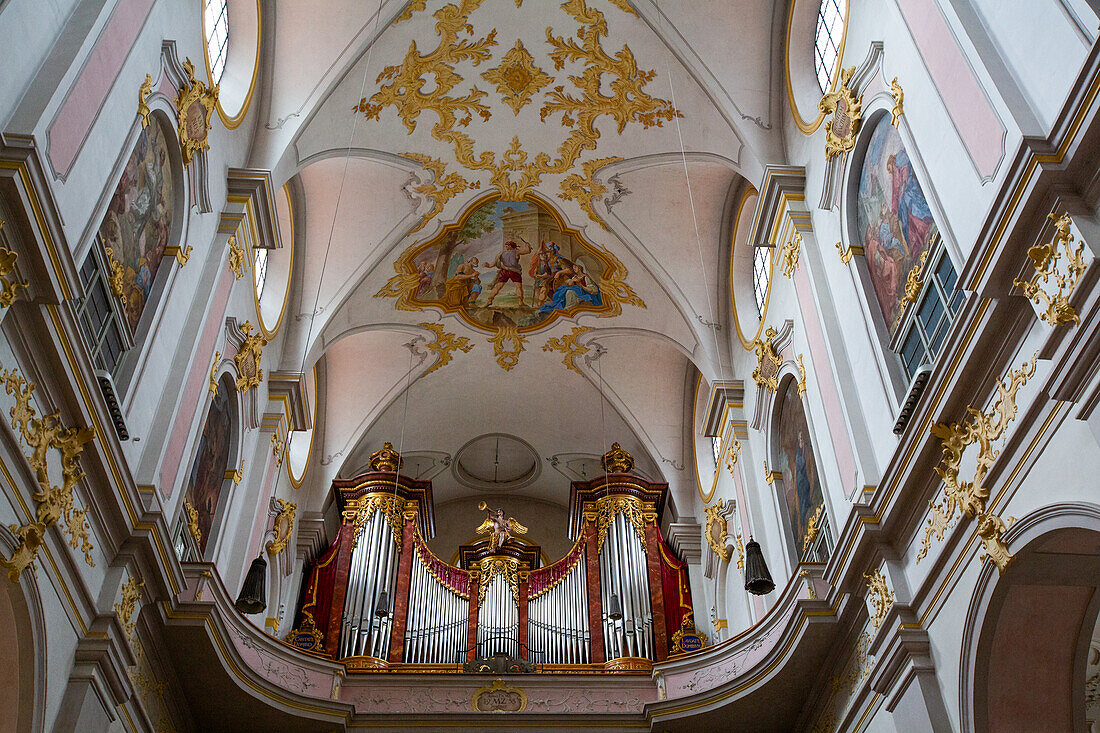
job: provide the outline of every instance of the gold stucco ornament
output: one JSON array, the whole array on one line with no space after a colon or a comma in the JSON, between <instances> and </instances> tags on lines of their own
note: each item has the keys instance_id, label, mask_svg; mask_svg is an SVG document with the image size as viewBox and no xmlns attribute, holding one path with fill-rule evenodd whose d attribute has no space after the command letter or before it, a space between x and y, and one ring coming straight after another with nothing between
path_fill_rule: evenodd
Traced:
<instances>
[{"instance_id":1,"label":"gold stucco ornament","mask_svg":"<svg viewBox=\"0 0 1100 733\"><path fill-rule=\"evenodd\" d=\"M568 369L580 374L580 369L576 366L575 359L588 353L589 347L578 343L578 338L585 333L594 330L590 327L575 327L570 334L549 338L542 348L544 352L556 351L564 355L562 362Z\"/></svg>"},{"instance_id":2,"label":"gold stucco ornament","mask_svg":"<svg viewBox=\"0 0 1100 733\"><path fill-rule=\"evenodd\" d=\"M138 115L141 117L143 130L148 127L151 110L146 101L152 89L152 80L151 75L146 74L144 81L139 88L138 97Z\"/></svg>"},{"instance_id":3,"label":"gold stucco ornament","mask_svg":"<svg viewBox=\"0 0 1100 733\"><path fill-rule=\"evenodd\" d=\"M862 100L856 97L849 85L855 72L855 66L841 70L839 85L837 89L824 95L818 105L818 109L825 114L833 116L824 125L826 133L826 158L831 159L854 148L862 120L861 113Z\"/></svg>"},{"instance_id":4,"label":"gold stucco ornament","mask_svg":"<svg viewBox=\"0 0 1100 733\"><path fill-rule=\"evenodd\" d=\"M868 582L867 598L871 608L870 623L876 631L880 628L895 600L894 594L888 587L885 576L880 570L876 569L872 572L863 576Z\"/></svg>"},{"instance_id":5,"label":"gold stucco ornament","mask_svg":"<svg viewBox=\"0 0 1100 733\"><path fill-rule=\"evenodd\" d=\"M273 525L274 538L268 542L266 549L272 555L278 555L287 548L293 531L293 527L297 506L293 503L276 498L278 509Z\"/></svg>"},{"instance_id":6,"label":"gold stucco ornament","mask_svg":"<svg viewBox=\"0 0 1100 733\"><path fill-rule=\"evenodd\" d=\"M518 562L515 558L499 556L493 556L482 559L478 564L478 601L479 607L483 604L485 594L493 578L497 575L502 575L510 588L513 600L518 606L519 600L519 569Z\"/></svg>"},{"instance_id":7,"label":"gold stucco ornament","mask_svg":"<svg viewBox=\"0 0 1100 733\"><path fill-rule=\"evenodd\" d=\"M1027 298L1043 308L1039 318L1052 326L1079 324L1080 318L1069 299L1078 281L1086 268L1083 257L1084 243L1074 247L1074 238L1070 230L1070 218L1067 214L1060 216L1052 213L1047 216L1055 224L1055 235L1049 243L1032 246L1027 252L1037 277L1029 281L1014 280L1014 285L1022 290ZM1046 287L1053 276L1055 289L1048 292ZM1065 267L1060 267L1064 259Z\"/></svg>"},{"instance_id":8,"label":"gold stucco ornament","mask_svg":"<svg viewBox=\"0 0 1100 733\"><path fill-rule=\"evenodd\" d=\"M792 278L798 266L800 253L803 240L802 236L800 232L795 232L791 239L786 242L782 247L779 254L782 274L788 278Z\"/></svg>"},{"instance_id":9,"label":"gold stucco ornament","mask_svg":"<svg viewBox=\"0 0 1100 733\"><path fill-rule=\"evenodd\" d=\"M0 307L10 307L17 297L20 290L25 290L29 284L26 280L18 280L15 274L15 264L19 255L14 251L0 244ZM3 230L4 222L0 219L0 231Z\"/></svg>"},{"instance_id":10,"label":"gold stucco ornament","mask_svg":"<svg viewBox=\"0 0 1100 733\"><path fill-rule=\"evenodd\" d=\"M229 236L228 243L230 249L228 263L230 270L233 272L235 280L239 280L244 276L246 264L245 263L245 252L243 247L239 242L236 236Z\"/></svg>"},{"instance_id":11,"label":"gold stucco ornament","mask_svg":"<svg viewBox=\"0 0 1100 733\"><path fill-rule=\"evenodd\" d=\"M928 255L928 249L924 249L918 261L910 270L907 276L904 294L899 303L899 312L898 319L900 319L908 304L916 303L919 294L924 281L922 277L922 273L923 269L926 264Z\"/></svg>"},{"instance_id":12,"label":"gold stucco ornament","mask_svg":"<svg viewBox=\"0 0 1100 733\"><path fill-rule=\"evenodd\" d=\"M218 86L208 87L203 81L196 79L194 66L188 58L182 64L187 77L184 88L180 90L177 98L178 134L184 164L189 165L194 155L209 148L208 140L212 116L218 101Z\"/></svg>"},{"instance_id":13,"label":"gold stucco ornament","mask_svg":"<svg viewBox=\"0 0 1100 733\"><path fill-rule=\"evenodd\" d=\"M751 344L751 349L757 356L758 362L752 373L752 377L758 386L774 392L778 392L778 374L782 361L772 341L779 335L774 327L769 326L764 333L764 339L756 338Z\"/></svg>"},{"instance_id":14,"label":"gold stucco ornament","mask_svg":"<svg viewBox=\"0 0 1100 733\"><path fill-rule=\"evenodd\" d=\"M70 536L70 547L83 551L87 565L94 566L86 518L87 509L77 509L75 502L75 486L85 475L79 466L78 459L84 445L93 439L95 432L91 427L66 427L61 424L59 411L39 418L31 402L36 385L27 381L14 371L3 370L0 377L4 381L6 393L15 397L15 405L10 409L11 423L16 436L32 450L27 458L36 478L37 488L32 495L35 506L35 520L21 526L13 525L9 528L20 541L10 560L0 557L0 566L8 569L11 582L18 583L21 574L33 561L49 527L63 520L65 532ZM49 454L51 450L60 454L61 484L55 486L49 472Z\"/></svg>"},{"instance_id":15,"label":"gold stucco ornament","mask_svg":"<svg viewBox=\"0 0 1100 733\"><path fill-rule=\"evenodd\" d=\"M728 543L728 532L726 516L729 510L728 506L722 499L714 504L705 507L706 525L705 523L704 537L716 555L723 561L728 562L732 555L732 549Z\"/></svg>"},{"instance_id":16,"label":"gold stucco ornament","mask_svg":"<svg viewBox=\"0 0 1100 733\"><path fill-rule=\"evenodd\" d=\"M514 46L503 57L499 65L481 74L482 78L495 86L502 99L513 111L515 115L542 89L553 82L553 78L533 63L534 59L524 46L521 40L517 40Z\"/></svg>"},{"instance_id":17,"label":"gold stucco ornament","mask_svg":"<svg viewBox=\"0 0 1100 733\"><path fill-rule=\"evenodd\" d=\"M257 333L253 333L254 327L249 320L238 328L245 338L233 359L237 369L238 375L235 383L238 391L244 394L250 389L256 387L263 381L264 373L260 367L263 349L268 343L267 339Z\"/></svg>"},{"instance_id":18,"label":"gold stucco ornament","mask_svg":"<svg viewBox=\"0 0 1100 733\"><path fill-rule=\"evenodd\" d=\"M429 330L436 335L432 342L426 344L426 348L437 353L440 357L422 376L426 376L450 363L456 350L460 350L464 353L469 353L474 347L468 337L458 337L454 334L446 331L442 325L437 323L420 323L419 326Z\"/></svg>"},{"instance_id":19,"label":"gold stucco ornament","mask_svg":"<svg viewBox=\"0 0 1100 733\"><path fill-rule=\"evenodd\" d=\"M369 458L369 463L371 471L380 472L397 472L404 461L399 454L393 447L392 443L386 441L382 448L371 454Z\"/></svg>"},{"instance_id":20,"label":"gold stucco ornament","mask_svg":"<svg viewBox=\"0 0 1100 733\"><path fill-rule=\"evenodd\" d=\"M199 526L199 521L198 512L188 497L184 497L184 509L187 515L187 527L197 547L201 546L202 538L201 528Z\"/></svg>"},{"instance_id":21,"label":"gold stucco ornament","mask_svg":"<svg viewBox=\"0 0 1100 733\"><path fill-rule=\"evenodd\" d=\"M622 448L618 442L614 442L610 450L602 456L602 463L603 467L607 472L616 473L627 473L631 472L634 466L634 460L633 456Z\"/></svg>"},{"instance_id":22,"label":"gold stucco ornament","mask_svg":"<svg viewBox=\"0 0 1100 733\"><path fill-rule=\"evenodd\" d=\"M115 612L125 632L127 637L132 637L136 621L133 617L137 602L141 596L141 589L145 584L143 580L139 582L135 577L130 577L124 586L120 603L114 605Z\"/></svg>"}]
</instances>

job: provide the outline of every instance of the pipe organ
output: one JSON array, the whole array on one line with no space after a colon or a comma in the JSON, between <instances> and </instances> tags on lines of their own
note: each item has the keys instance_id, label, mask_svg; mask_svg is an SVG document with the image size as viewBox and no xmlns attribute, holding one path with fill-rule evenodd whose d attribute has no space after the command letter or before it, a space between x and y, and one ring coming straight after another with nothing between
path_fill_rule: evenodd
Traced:
<instances>
[{"instance_id":1,"label":"pipe organ","mask_svg":"<svg viewBox=\"0 0 1100 733\"><path fill-rule=\"evenodd\" d=\"M565 557L542 567L539 547L512 537L527 530L515 520L491 509L479 532L490 536L460 549L458 567L434 556L426 542L435 533L431 484L400 475L401 457L388 445L371 456L371 471L353 479L333 481L342 521L334 543L307 567L294 630L287 638L298 647L344 662L349 671L399 669L406 665L463 665L467 671L505 672L587 665L606 670L646 669L654 662L706 642L694 629L686 566L668 549L659 529L668 487L632 475L633 458L616 444L603 458L604 476L571 485L569 531L575 543Z\"/></svg>"}]
</instances>

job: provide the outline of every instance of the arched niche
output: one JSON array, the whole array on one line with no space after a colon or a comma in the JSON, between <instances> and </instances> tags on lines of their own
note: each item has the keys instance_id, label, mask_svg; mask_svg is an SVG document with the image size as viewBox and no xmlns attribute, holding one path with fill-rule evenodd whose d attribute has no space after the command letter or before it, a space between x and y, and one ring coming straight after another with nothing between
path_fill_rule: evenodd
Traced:
<instances>
[{"instance_id":1,"label":"arched niche","mask_svg":"<svg viewBox=\"0 0 1100 733\"><path fill-rule=\"evenodd\" d=\"M229 45L227 59L219 84L219 95L216 109L223 124L229 129L234 129L242 123L250 105L258 76L261 36L261 9L260 0L227 0L229 28ZM213 85L214 77L210 53L206 41L208 34L205 9L208 0L196 0L202 24L204 56L208 79Z\"/></svg>"},{"instance_id":2,"label":"arched niche","mask_svg":"<svg viewBox=\"0 0 1100 733\"><path fill-rule=\"evenodd\" d=\"M0 589L0 658L7 662L0 666L0 730L16 733L35 733L44 730L44 715L46 683L46 651L43 612L35 576L30 571L22 573L19 583L9 583L5 578ZM0 552L9 557L19 544L8 528L0 526Z\"/></svg>"},{"instance_id":3,"label":"arched niche","mask_svg":"<svg viewBox=\"0 0 1100 733\"><path fill-rule=\"evenodd\" d=\"M826 116L816 108L823 95L817 80L814 56L818 14L822 0L791 0L788 12L784 59L787 97L792 119L799 130L807 135L814 134ZM828 87L830 92L835 89L842 64L851 3L844 1L843 27L838 48L838 59Z\"/></svg>"},{"instance_id":4,"label":"arched niche","mask_svg":"<svg viewBox=\"0 0 1100 733\"><path fill-rule=\"evenodd\" d=\"M216 391L206 403L200 429L194 440L188 472L185 476L184 497L189 506L182 511L189 513L193 507L200 535L196 548L199 558L206 560L214 558L225 534L222 530L233 488L236 484L232 473L240 468L242 438L241 421L243 404L232 373L227 370L219 375ZM183 521L190 521L186 515Z\"/></svg>"},{"instance_id":5,"label":"arched niche","mask_svg":"<svg viewBox=\"0 0 1100 733\"><path fill-rule=\"evenodd\" d=\"M318 382L317 375L317 367L315 364L311 376L306 380L305 387L307 407L309 414L311 426L309 430L292 432L288 438L285 462L289 480L294 489L301 488L311 459L316 431Z\"/></svg>"},{"instance_id":6,"label":"arched niche","mask_svg":"<svg viewBox=\"0 0 1100 733\"><path fill-rule=\"evenodd\" d=\"M984 562L967 615L960 668L960 704L962 728L965 732L1050 730L1085 731L1086 671L1100 613L1100 506L1089 504L1063 504L1046 507L1014 523L1004 537L1015 559L1000 576L992 563Z\"/></svg>"}]
</instances>

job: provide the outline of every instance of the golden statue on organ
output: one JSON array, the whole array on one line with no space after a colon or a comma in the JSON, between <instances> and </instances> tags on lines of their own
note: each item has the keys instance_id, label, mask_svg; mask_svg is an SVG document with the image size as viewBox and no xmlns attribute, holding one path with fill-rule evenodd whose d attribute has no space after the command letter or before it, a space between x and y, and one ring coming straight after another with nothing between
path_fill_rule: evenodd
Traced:
<instances>
[{"instance_id":1,"label":"golden statue on organ","mask_svg":"<svg viewBox=\"0 0 1100 733\"><path fill-rule=\"evenodd\" d=\"M489 552L494 552L505 544L512 537L526 534L528 529L512 517L505 518L502 507L492 511L483 500L478 506L479 511L486 511L487 517L475 532L479 536L489 534L489 543L488 548Z\"/></svg>"}]
</instances>

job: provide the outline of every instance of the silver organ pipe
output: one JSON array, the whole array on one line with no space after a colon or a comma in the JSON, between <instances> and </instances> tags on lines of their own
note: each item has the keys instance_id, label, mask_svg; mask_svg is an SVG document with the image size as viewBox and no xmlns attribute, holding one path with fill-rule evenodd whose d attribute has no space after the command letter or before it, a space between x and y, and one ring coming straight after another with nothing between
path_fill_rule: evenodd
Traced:
<instances>
[{"instance_id":1,"label":"silver organ pipe","mask_svg":"<svg viewBox=\"0 0 1100 733\"><path fill-rule=\"evenodd\" d=\"M586 664L590 661L587 590L586 567L580 547L576 547L563 561L566 566L572 563L560 578L550 582L548 587L531 597L528 602L528 644L531 650L531 660L542 663L561 664Z\"/></svg>"},{"instance_id":2,"label":"silver organ pipe","mask_svg":"<svg viewBox=\"0 0 1100 733\"><path fill-rule=\"evenodd\" d=\"M624 512L616 513L608 527L606 539L599 556L602 613L607 659L629 656L653 658L653 626L645 550L636 533L634 527ZM623 618L616 621L608 617L612 595L617 595L621 605Z\"/></svg>"},{"instance_id":3,"label":"silver organ pipe","mask_svg":"<svg viewBox=\"0 0 1100 733\"><path fill-rule=\"evenodd\" d=\"M431 573L427 564L434 559L417 544L412 551L412 565L405 633L404 663L451 664L461 661L465 650L469 611L469 600L445 585Z\"/></svg>"},{"instance_id":4,"label":"silver organ pipe","mask_svg":"<svg viewBox=\"0 0 1100 733\"><path fill-rule=\"evenodd\" d=\"M518 638L519 616L518 610L510 585L505 577L498 573L490 580L482 602L478 607L477 652L479 657L489 657L498 652L504 652L515 658L519 658Z\"/></svg>"},{"instance_id":5,"label":"silver organ pipe","mask_svg":"<svg viewBox=\"0 0 1100 733\"><path fill-rule=\"evenodd\" d=\"M362 528L351 559L347 594L345 600L341 638L339 649L341 657L368 655L382 657L389 644L389 622L376 615L379 596L384 591L391 600L394 594L397 566L397 549L388 519L382 511L376 511Z\"/></svg>"}]
</instances>

